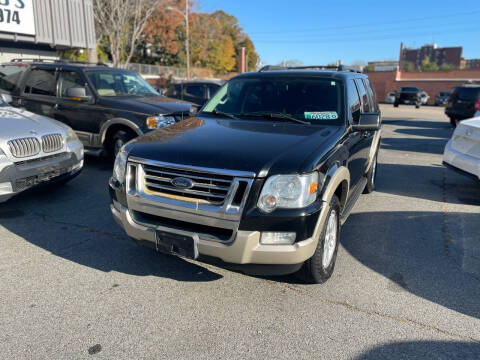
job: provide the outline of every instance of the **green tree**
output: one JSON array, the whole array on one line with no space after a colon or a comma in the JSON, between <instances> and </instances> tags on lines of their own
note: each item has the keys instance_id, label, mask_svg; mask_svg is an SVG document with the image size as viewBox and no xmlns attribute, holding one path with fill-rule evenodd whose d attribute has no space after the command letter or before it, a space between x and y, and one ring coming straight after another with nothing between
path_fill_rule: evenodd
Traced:
<instances>
[{"instance_id":1,"label":"green tree","mask_svg":"<svg viewBox=\"0 0 480 360\"><path fill-rule=\"evenodd\" d=\"M259 57L255 50L255 47L252 41L248 35L244 35L242 40L239 43L239 47L245 47L245 49L247 60L247 69L248 71L252 71L256 70L259 61Z\"/></svg>"},{"instance_id":2,"label":"green tree","mask_svg":"<svg viewBox=\"0 0 480 360\"><path fill-rule=\"evenodd\" d=\"M415 72L417 70L415 66L416 65L411 62L406 62L403 66L403 70L407 72Z\"/></svg>"},{"instance_id":3,"label":"green tree","mask_svg":"<svg viewBox=\"0 0 480 360\"><path fill-rule=\"evenodd\" d=\"M431 62L429 57L427 55L422 62L421 65L421 70L424 71L437 71L439 70L439 66L434 62Z\"/></svg>"},{"instance_id":4,"label":"green tree","mask_svg":"<svg viewBox=\"0 0 480 360\"><path fill-rule=\"evenodd\" d=\"M450 71L455 69L455 66L451 64L447 63L442 63L439 68L439 70L444 71Z\"/></svg>"},{"instance_id":5,"label":"green tree","mask_svg":"<svg viewBox=\"0 0 480 360\"><path fill-rule=\"evenodd\" d=\"M213 40L210 44L207 60L208 62L208 67L213 70L220 72L228 72L233 70L236 64L235 57L236 54L232 39L228 36L224 36L223 38L217 40Z\"/></svg>"}]
</instances>

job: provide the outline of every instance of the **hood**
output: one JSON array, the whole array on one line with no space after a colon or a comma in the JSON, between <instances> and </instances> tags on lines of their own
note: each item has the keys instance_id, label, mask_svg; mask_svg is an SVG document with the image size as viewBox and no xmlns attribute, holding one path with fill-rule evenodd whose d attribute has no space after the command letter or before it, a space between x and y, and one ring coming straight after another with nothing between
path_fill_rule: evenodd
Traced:
<instances>
[{"instance_id":1,"label":"hood","mask_svg":"<svg viewBox=\"0 0 480 360\"><path fill-rule=\"evenodd\" d=\"M66 126L59 125L57 121L51 119L40 115L35 114L25 110L11 107L0 107L0 142L6 142L12 139L34 136L38 138L46 134L59 133L65 136Z\"/></svg>"},{"instance_id":2,"label":"hood","mask_svg":"<svg viewBox=\"0 0 480 360\"><path fill-rule=\"evenodd\" d=\"M267 120L236 120L200 117L188 119L171 126L147 134L132 141L126 148L130 156L178 164L212 168L255 172L259 177L275 174L287 174L307 171L311 170L308 165L303 168L301 166L311 153L323 145L341 131L342 127L307 125Z\"/></svg>"},{"instance_id":3,"label":"hood","mask_svg":"<svg viewBox=\"0 0 480 360\"><path fill-rule=\"evenodd\" d=\"M102 97L100 100L100 104L106 106L149 115L154 115L161 114L165 115L183 113L189 113L192 105L189 103L183 101L162 96L157 97Z\"/></svg>"}]
</instances>

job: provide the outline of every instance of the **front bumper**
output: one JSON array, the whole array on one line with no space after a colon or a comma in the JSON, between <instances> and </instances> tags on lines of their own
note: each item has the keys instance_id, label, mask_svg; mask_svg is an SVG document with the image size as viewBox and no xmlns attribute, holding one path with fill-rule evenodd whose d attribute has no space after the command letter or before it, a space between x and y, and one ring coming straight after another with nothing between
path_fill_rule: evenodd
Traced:
<instances>
[{"instance_id":1,"label":"front bumper","mask_svg":"<svg viewBox=\"0 0 480 360\"><path fill-rule=\"evenodd\" d=\"M67 151L40 158L30 159L26 161L11 162L7 159L0 160L0 202L6 201L17 194L33 187L45 184L65 180L77 176L81 171L83 167L83 145L79 142L74 142L67 147Z\"/></svg>"},{"instance_id":2,"label":"front bumper","mask_svg":"<svg viewBox=\"0 0 480 360\"><path fill-rule=\"evenodd\" d=\"M443 159L444 164L455 169L464 174L470 174L470 176L476 178L480 180L480 159L471 156L457 151L452 148L452 142L453 141L449 140L445 148Z\"/></svg>"},{"instance_id":3,"label":"front bumper","mask_svg":"<svg viewBox=\"0 0 480 360\"><path fill-rule=\"evenodd\" d=\"M314 253L318 242L319 232L328 212L328 206L326 203L320 212L317 224L313 236L292 245L266 245L260 244L260 231L247 231L237 230L233 241L226 243L204 240L200 239L198 242L198 251L200 256L204 256L219 259L226 263L241 264L250 264L289 265L300 264L311 257ZM173 229L160 226L148 226L139 223L134 220L130 211L124 206L112 199L111 210L115 220L126 232L128 235L142 244L156 249L156 230L161 230L169 232Z\"/></svg>"}]
</instances>

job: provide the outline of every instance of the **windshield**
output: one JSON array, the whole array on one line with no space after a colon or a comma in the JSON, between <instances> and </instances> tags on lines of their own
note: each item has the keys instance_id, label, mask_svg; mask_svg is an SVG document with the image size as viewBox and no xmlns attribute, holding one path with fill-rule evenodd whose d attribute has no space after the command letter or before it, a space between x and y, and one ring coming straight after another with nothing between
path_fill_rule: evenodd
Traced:
<instances>
[{"instance_id":1,"label":"windshield","mask_svg":"<svg viewBox=\"0 0 480 360\"><path fill-rule=\"evenodd\" d=\"M402 87L401 90L403 92L419 92L419 89L415 87Z\"/></svg>"},{"instance_id":2,"label":"windshield","mask_svg":"<svg viewBox=\"0 0 480 360\"><path fill-rule=\"evenodd\" d=\"M104 70L88 70L86 73L91 83L97 92L99 96L111 97L126 96L158 96L160 95L151 85L135 72L111 69L106 69Z\"/></svg>"},{"instance_id":3,"label":"windshield","mask_svg":"<svg viewBox=\"0 0 480 360\"><path fill-rule=\"evenodd\" d=\"M261 117L261 115L276 115L264 118L272 120L284 120L288 117L314 124L340 125L344 123L342 99L343 99L343 87L342 83L329 79L316 78L282 77L263 77L261 78L242 78L234 79L225 84L205 106L202 113L228 114L237 117Z\"/></svg>"}]
</instances>

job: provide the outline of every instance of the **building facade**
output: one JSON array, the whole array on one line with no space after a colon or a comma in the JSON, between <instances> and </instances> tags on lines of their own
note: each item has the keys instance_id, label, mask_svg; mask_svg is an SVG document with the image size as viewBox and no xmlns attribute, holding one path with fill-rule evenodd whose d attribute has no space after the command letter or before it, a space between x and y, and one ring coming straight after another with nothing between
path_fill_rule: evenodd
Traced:
<instances>
[{"instance_id":1,"label":"building facade","mask_svg":"<svg viewBox=\"0 0 480 360\"><path fill-rule=\"evenodd\" d=\"M480 59L470 59L466 60L466 68L469 69L480 69Z\"/></svg>"},{"instance_id":2,"label":"building facade","mask_svg":"<svg viewBox=\"0 0 480 360\"><path fill-rule=\"evenodd\" d=\"M420 68L422 61L428 57L430 61L435 63L439 66L445 63L452 65L458 68L462 68L462 55L463 49L461 46L453 47L446 47L440 48L435 44L427 44L418 49L404 47L402 42L400 53L400 67L403 68L406 63L413 63L416 68Z\"/></svg>"},{"instance_id":3,"label":"building facade","mask_svg":"<svg viewBox=\"0 0 480 360\"><path fill-rule=\"evenodd\" d=\"M58 51L64 49L86 49L89 53L89 57L96 61L96 41L92 0L1 0L0 5L0 18L4 20L0 22L0 61L4 62L16 58L58 58Z\"/></svg>"}]
</instances>

